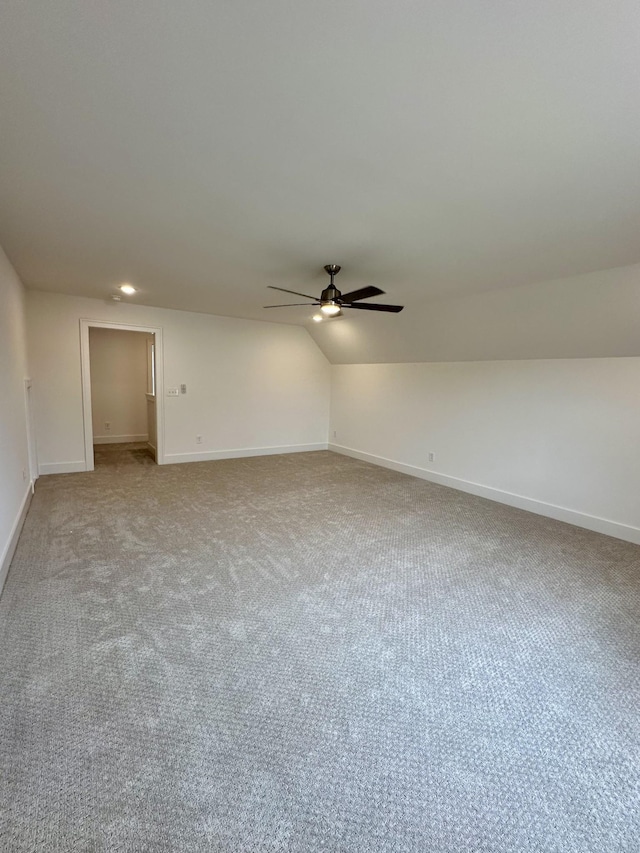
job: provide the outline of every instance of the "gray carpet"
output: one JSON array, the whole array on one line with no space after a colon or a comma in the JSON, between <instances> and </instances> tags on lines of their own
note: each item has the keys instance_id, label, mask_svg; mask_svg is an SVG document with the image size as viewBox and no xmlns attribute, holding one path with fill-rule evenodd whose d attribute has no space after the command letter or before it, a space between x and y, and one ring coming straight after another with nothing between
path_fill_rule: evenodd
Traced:
<instances>
[{"instance_id":1,"label":"gray carpet","mask_svg":"<svg viewBox=\"0 0 640 853\"><path fill-rule=\"evenodd\" d=\"M0 604L0 842L4 851L296 851L482 853L603 853L640 850L640 548L333 454L313 453L169 466L114 464L89 473L41 478Z\"/></svg>"},{"instance_id":2,"label":"gray carpet","mask_svg":"<svg viewBox=\"0 0 640 853\"><path fill-rule=\"evenodd\" d=\"M132 442L128 443L101 444L94 445L94 467L100 469L107 467L128 467L132 465L155 465L155 459L152 451L146 442Z\"/></svg>"}]
</instances>

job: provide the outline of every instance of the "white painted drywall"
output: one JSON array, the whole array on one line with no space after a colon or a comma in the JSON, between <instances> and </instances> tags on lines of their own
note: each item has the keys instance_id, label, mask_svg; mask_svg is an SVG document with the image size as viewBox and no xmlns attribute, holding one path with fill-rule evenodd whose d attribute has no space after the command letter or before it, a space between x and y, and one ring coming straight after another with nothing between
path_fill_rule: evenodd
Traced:
<instances>
[{"instance_id":1,"label":"white painted drywall","mask_svg":"<svg viewBox=\"0 0 640 853\"><path fill-rule=\"evenodd\" d=\"M450 485L640 542L640 358L606 358L425 364L343 365L332 367L332 387L330 437L337 449L354 450L373 461L414 467L413 473ZM555 512L554 507L570 511L566 514ZM429 462L429 452L435 453L435 462ZM598 519L615 523L602 526Z\"/></svg>"},{"instance_id":2,"label":"white painted drywall","mask_svg":"<svg viewBox=\"0 0 640 853\"><path fill-rule=\"evenodd\" d=\"M116 329L92 327L89 331L92 417L94 443L141 441L148 439L147 413L147 334Z\"/></svg>"},{"instance_id":3,"label":"white painted drywall","mask_svg":"<svg viewBox=\"0 0 640 853\"><path fill-rule=\"evenodd\" d=\"M79 326L80 318L163 328L165 390L187 384L187 394L176 397L165 396L165 458L167 462L187 461L224 455L326 446L328 431L329 363L302 327L236 319L40 292L29 291L27 300L30 355L37 403L37 425L40 471L82 470L84 455ZM196 444L196 435L202 435L202 444Z\"/></svg>"},{"instance_id":4,"label":"white painted drywall","mask_svg":"<svg viewBox=\"0 0 640 853\"><path fill-rule=\"evenodd\" d=\"M234 2L155 0L103 2L4 0L0 77L11 94L2 101L2 231L27 285L99 298L128 272L162 306L263 319L263 304L300 300L268 299L267 283L316 295L327 280L321 264L342 263L339 285L344 291L372 283L414 309L421 295L522 284L639 260L640 172L638 165L638 0L493 0ZM294 323L308 312L299 308L276 313Z\"/></svg>"},{"instance_id":5,"label":"white painted drywall","mask_svg":"<svg viewBox=\"0 0 640 853\"><path fill-rule=\"evenodd\" d=\"M0 590L4 581L30 491L29 466L24 381L27 376L27 359L24 290L4 252L0 248Z\"/></svg>"},{"instance_id":6,"label":"white painted drywall","mask_svg":"<svg viewBox=\"0 0 640 853\"><path fill-rule=\"evenodd\" d=\"M313 324L309 331L332 364L442 362L530 359L595 358L617 356L640 356L640 264L527 286L439 300L407 300L405 310L398 315L345 310L343 319ZM386 295L373 301L403 303L401 292L390 276Z\"/></svg>"}]
</instances>

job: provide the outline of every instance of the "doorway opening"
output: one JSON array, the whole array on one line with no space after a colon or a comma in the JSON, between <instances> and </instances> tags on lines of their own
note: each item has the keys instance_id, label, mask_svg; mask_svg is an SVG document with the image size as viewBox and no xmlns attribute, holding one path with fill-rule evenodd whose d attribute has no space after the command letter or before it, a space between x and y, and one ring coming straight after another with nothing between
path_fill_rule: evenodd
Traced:
<instances>
[{"instance_id":1,"label":"doorway opening","mask_svg":"<svg viewBox=\"0 0 640 853\"><path fill-rule=\"evenodd\" d=\"M32 392L32 380L26 377L24 381L25 393L25 406L27 435L28 457L29 470L31 489L33 494L35 490L35 482L39 476L36 434L34 427Z\"/></svg>"},{"instance_id":2,"label":"doorway opening","mask_svg":"<svg viewBox=\"0 0 640 853\"><path fill-rule=\"evenodd\" d=\"M87 320L81 320L81 348L85 445L85 469L164 464L163 438L162 377L162 335L160 329Z\"/></svg>"}]
</instances>

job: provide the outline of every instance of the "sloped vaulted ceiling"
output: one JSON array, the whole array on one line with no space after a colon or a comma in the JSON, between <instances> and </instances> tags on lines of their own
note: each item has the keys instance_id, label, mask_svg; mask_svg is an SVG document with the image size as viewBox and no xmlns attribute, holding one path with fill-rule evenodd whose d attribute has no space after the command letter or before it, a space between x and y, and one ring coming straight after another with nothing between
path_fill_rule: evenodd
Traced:
<instances>
[{"instance_id":1,"label":"sloped vaulted ceiling","mask_svg":"<svg viewBox=\"0 0 640 853\"><path fill-rule=\"evenodd\" d=\"M325 284L324 263L342 263L340 285L347 290L371 283L387 291L387 301L405 303L408 311L396 317L363 316L312 333L334 360L420 359L434 303L471 298L640 262L640 129L639 70L640 7L632 0L500 0L488 3L481 0L237 2L148 0L87 3L80 0L4 0L0 14L1 157L0 172L0 240L27 287L104 298L124 279L135 283L139 303L288 323L309 323L311 313L303 307L268 313L261 307L273 300L266 284L315 293ZM634 301L633 284L622 289Z\"/></svg>"}]
</instances>

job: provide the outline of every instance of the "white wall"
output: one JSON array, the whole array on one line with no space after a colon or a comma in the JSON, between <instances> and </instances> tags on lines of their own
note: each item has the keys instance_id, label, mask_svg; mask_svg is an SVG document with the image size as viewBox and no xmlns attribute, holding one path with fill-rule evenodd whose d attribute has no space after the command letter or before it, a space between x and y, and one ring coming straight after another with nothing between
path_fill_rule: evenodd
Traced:
<instances>
[{"instance_id":1,"label":"white wall","mask_svg":"<svg viewBox=\"0 0 640 853\"><path fill-rule=\"evenodd\" d=\"M24 380L27 376L27 368L24 293L21 283L1 248L0 251L0 590L4 582L28 502L30 488Z\"/></svg>"},{"instance_id":2,"label":"white wall","mask_svg":"<svg viewBox=\"0 0 640 853\"><path fill-rule=\"evenodd\" d=\"M141 441L148 439L146 394L147 390L147 334L107 328L93 327L89 329L92 417L94 443Z\"/></svg>"},{"instance_id":3,"label":"white wall","mask_svg":"<svg viewBox=\"0 0 640 853\"><path fill-rule=\"evenodd\" d=\"M599 359L544 360L426 364L341 365L333 366L330 435L336 449L455 487L640 543L640 358L607 358ZM428 452L435 452L435 462L429 462Z\"/></svg>"},{"instance_id":4,"label":"white wall","mask_svg":"<svg viewBox=\"0 0 640 853\"><path fill-rule=\"evenodd\" d=\"M640 264L526 286L420 302L407 301L405 310L398 315L346 310L344 319L314 324L309 332L333 364L440 362L640 356ZM403 304L402 288L390 279L387 294L376 301Z\"/></svg>"},{"instance_id":5,"label":"white wall","mask_svg":"<svg viewBox=\"0 0 640 853\"><path fill-rule=\"evenodd\" d=\"M84 454L79 325L80 318L163 328L165 389L187 383L187 394L176 397L164 396L165 456L166 462L189 461L227 455L312 448L326 445L328 432L329 363L302 327L228 318L40 292L30 290L27 301L30 356L37 408L40 472L84 470ZM195 443L197 434L202 435L202 445Z\"/></svg>"}]
</instances>

